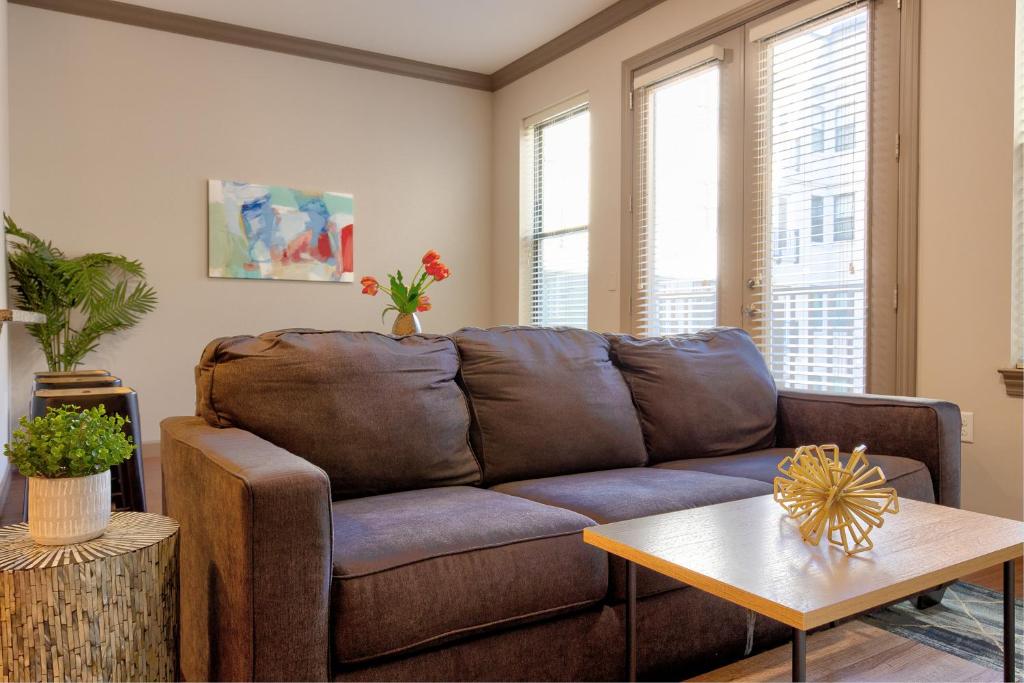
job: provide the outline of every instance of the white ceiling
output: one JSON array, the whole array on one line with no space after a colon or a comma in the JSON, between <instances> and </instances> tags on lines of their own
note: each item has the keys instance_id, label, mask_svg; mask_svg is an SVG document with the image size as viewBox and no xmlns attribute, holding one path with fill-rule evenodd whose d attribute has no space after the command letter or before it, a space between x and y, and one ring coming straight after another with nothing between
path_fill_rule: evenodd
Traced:
<instances>
[{"instance_id":1,"label":"white ceiling","mask_svg":"<svg viewBox=\"0 0 1024 683\"><path fill-rule=\"evenodd\" d=\"M185 14L478 72L491 73L529 52L612 4L614 0L185 0L127 0L133 4Z\"/></svg>"}]
</instances>

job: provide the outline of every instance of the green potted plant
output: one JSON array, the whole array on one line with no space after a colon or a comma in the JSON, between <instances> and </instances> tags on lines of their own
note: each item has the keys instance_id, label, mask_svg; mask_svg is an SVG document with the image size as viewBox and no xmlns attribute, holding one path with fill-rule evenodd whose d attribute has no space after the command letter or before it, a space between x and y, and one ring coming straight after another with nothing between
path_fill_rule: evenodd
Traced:
<instances>
[{"instance_id":1,"label":"green potted plant","mask_svg":"<svg viewBox=\"0 0 1024 683\"><path fill-rule=\"evenodd\" d=\"M28 481L28 515L29 533L36 542L45 545L58 545L83 542L101 535L109 523L111 507L110 468L130 458L136 447L123 431L127 419L119 415L108 415L102 405L82 410L78 406L68 405L47 410L46 415L32 419L24 417L3 450L10 461Z\"/></svg>"},{"instance_id":2,"label":"green potted plant","mask_svg":"<svg viewBox=\"0 0 1024 683\"><path fill-rule=\"evenodd\" d=\"M20 228L5 213L4 221L8 250L8 261L15 302L19 308L46 315L45 323L27 325L27 330L39 343L51 372L74 371L87 354L95 350L104 335L126 330L136 325L144 315L155 308L157 301L156 291L145 281L145 270L140 262L123 256L102 252L70 258L50 242Z\"/></svg>"}]
</instances>

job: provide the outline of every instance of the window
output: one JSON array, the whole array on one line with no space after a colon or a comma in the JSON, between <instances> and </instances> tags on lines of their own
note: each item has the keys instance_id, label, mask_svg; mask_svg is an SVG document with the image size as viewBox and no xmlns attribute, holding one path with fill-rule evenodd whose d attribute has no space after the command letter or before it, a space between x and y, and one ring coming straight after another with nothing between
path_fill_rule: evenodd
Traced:
<instances>
[{"instance_id":1,"label":"window","mask_svg":"<svg viewBox=\"0 0 1024 683\"><path fill-rule=\"evenodd\" d=\"M527 219L524 229L524 286L521 318L533 325L586 327L588 314L588 253L590 140L589 111L587 103L581 103L535 122L527 121L524 143L523 166L526 171L525 194L528 205L524 213Z\"/></svg>"},{"instance_id":2,"label":"window","mask_svg":"<svg viewBox=\"0 0 1024 683\"><path fill-rule=\"evenodd\" d=\"M775 213L773 220L778 227L774 232L775 240L773 255L777 263L781 261L784 253L788 252L789 247L788 243L787 212L786 197L780 197L776 203Z\"/></svg>"},{"instance_id":3,"label":"window","mask_svg":"<svg viewBox=\"0 0 1024 683\"><path fill-rule=\"evenodd\" d=\"M811 199L810 219L811 221L811 241L814 243L823 243L824 239L824 197L812 194Z\"/></svg>"},{"instance_id":4,"label":"window","mask_svg":"<svg viewBox=\"0 0 1024 683\"><path fill-rule=\"evenodd\" d=\"M853 193L843 193L833 197L833 241L848 241L854 239L854 211L855 205Z\"/></svg>"},{"instance_id":5,"label":"window","mask_svg":"<svg viewBox=\"0 0 1024 683\"><path fill-rule=\"evenodd\" d=\"M896 282L914 270L897 268L900 225L913 234L912 215L900 211L914 189L900 182L900 161L894 151L901 121L913 120L913 99L899 96L902 59L900 10L892 0L768 0L750 5L731 28L710 38L696 29L692 43L681 36L625 62L629 93L625 123L631 130L632 154L623 161L630 194L624 200L623 231L632 242L632 286L622 309L631 316L632 332L643 335L688 333L713 325L743 326L756 341L781 387L831 391L893 393L908 386L905 362L912 357L914 329L897 312Z\"/></svg>"},{"instance_id":6,"label":"window","mask_svg":"<svg viewBox=\"0 0 1024 683\"><path fill-rule=\"evenodd\" d=\"M763 38L757 43L760 79L757 87L756 146L764 151L757 161L756 205L776 206L785 198L791 204L808 206L811 243L820 245L813 256L792 264L774 259L755 264L755 275L762 284L755 307L760 313L757 338L779 383L790 388L863 392L866 386L866 241L864 201L867 169L866 128L868 89L869 12L866 4L857 4ZM813 134L819 108L834 111L834 145L815 162L793 170L787 150L789 140ZM832 244L824 244L824 196L832 196ZM763 219L754 229L765 232L765 242L776 243L784 227Z\"/></svg>"},{"instance_id":7,"label":"window","mask_svg":"<svg viewBox=\"0 0 1024 683\"><path fill-rule=\"evenodd\" d=\"M776 245L774 251L776 263L788 262L795 263L799 262L799 241L800 237L798 229L789 228L788 203L788 196L779 196L777 202L774 220L776 228L772 231L776 238Z\"/></svg>"},{"instance_id":8,"label":"window","mask_svg":"<svg viewBox=\"0 0 1024 683\"><path fill-rule=\"evenodd\" d=\"M636 282L633 314L635 327L644 334L657 335L694 332L717 325L719 189L720 48L709 49L638 80L640 133L638 166L639 189Z\"/></svg>"},{"instance_id":9,"label":"window","mask_svg":"<svg viewBox=\"0 0 1024 683\"><path fill-rule=\"evenodd\" d=\"M835 112L834 121L835 123L834 144L836 152L846 152L852 150L856 142L856 129L854 108L850 106L839 107Z\"/></svg>"},{"instance_id":10,"label":"window","mask_svg":"<svg viewBox=\"0 0 1024 683\"><path fill-rule=\"evenodd\" d=\"M811 132L810 147L810 151L818 153L823 152L825 148L825 134L824 115L819 110L815 118L815 123L812 127Z\"/></svg>"},{"instance_id":11,"label":"window","mask_svg":"<svg viewBox=\"0 0 1024 683\"><path fill-rule=\"evenodd\" d=\"M812 334L814 328L823 328L823 302L820 293L816 295L809 295L808 300L808 323L810 328L812 328Z\"/></svg>"}]
</instances>

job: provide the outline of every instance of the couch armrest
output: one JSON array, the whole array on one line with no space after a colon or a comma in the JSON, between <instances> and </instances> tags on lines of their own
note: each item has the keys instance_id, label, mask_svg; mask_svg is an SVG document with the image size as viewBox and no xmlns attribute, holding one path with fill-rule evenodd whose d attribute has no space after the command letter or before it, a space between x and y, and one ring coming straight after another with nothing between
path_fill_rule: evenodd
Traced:
<instances>
[{"instance_id":1,"label":"couch armrest","mask_svg":"<svg viewBox=\"0 0 1024 683\"><path fill-rule=\"evenodd\" d=\"M809 444L835 443L846 452L863 443L867 445L869 457L872 452L910 458L921 461L929 468L938 504L960 507L960 465L961 451L960 436L961 418L958 406L948 402L917 398L851 394L841 394L780 390L776 440L778 447L791 447Z\"/></svg>"},{"instance_id":2,"label":"couch armrest","mask_svg":"<svg viewBox=\"0 0 1024 683\"><path fill-rule=\"evenodd\" d=\"M212 427L198 417L172 417L161 422L161 440L164 511L180 523L180 667L185 680L329 680L328 619L332 558L331 486L325 473L310 463L244 430Z\"/></svg>"}]
</instances>

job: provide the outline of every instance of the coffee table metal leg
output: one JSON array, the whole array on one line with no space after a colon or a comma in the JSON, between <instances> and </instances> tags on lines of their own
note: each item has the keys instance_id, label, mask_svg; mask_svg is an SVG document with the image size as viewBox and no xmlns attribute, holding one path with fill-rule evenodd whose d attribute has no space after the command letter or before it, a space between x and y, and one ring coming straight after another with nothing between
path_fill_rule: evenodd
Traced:
<instances>
[{"instance_id":1,"label":"coffee table metal leg","mask_svg":"<svg viewBox=\"0 0 1024 683\"><path fill-rule=\"evenodd\" d=\"M626 594L626 644L628 680L634 683L637 679L637 640L636 633L637 629L636 608L636 567L635 562L627 561Z\"/></svg>"},{"instance_id":2,"label":"coffee table metal leg","mask_svg":"<svg viewBox=\"0 0 1024 683\"><path fill-rule=\"evenodd\" d=\"M792 681L806 681L806 631L794 628L793 630L792 649Z\"/></svg>"},{"instance_id":3,"label":"coffee table metal leg","mask_svg":"<svg viewBox=\"0 0 1024 683\"><path fill-rule=\"evenodd\" d=\"M1015 674L1015 584L1014 567L1015 561L1011 559L1003 563L1003 593L1004 649L1004 681L1013 681Z\"/></svg>"}]
</instances>

